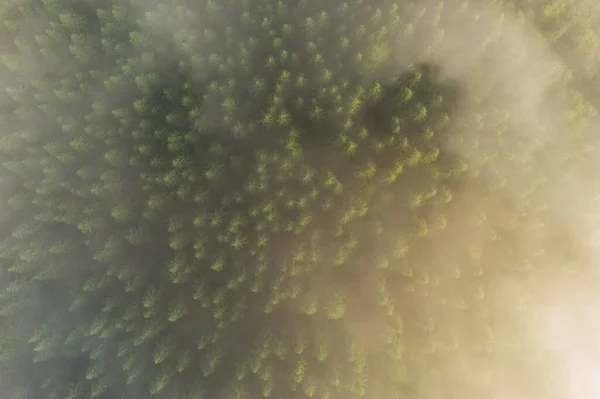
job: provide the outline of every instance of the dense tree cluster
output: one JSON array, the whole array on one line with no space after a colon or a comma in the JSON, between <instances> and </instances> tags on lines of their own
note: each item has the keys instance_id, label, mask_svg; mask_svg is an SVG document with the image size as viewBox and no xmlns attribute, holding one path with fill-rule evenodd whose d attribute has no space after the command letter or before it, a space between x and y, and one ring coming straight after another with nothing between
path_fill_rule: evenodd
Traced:
<instances>
[{"instance_id":1,"label":"dense tree cluster","mask_svg":"<svg viewBox=\"0 0 600 399\"><path fill-rule=\"evenodd\" d=\"M516 308L493 289L498 278L535 279L537 271L558 266L546 247L523 245L514 233L526 224L529 236L539 236L554 205L543 201L547 188L589 164L586 122L595 115L597 96L592 87L597 39L588 20L573 12L569 1L494 1L494 7L517 15L521 24L535 28L568 65L550 86L553 99L567 105L568 114L556 116L569 137L570 148L557 147L543 122L521 145L514 145L510 104L491 101L507 95L504 83L490 79L486 88L441 78L438 66L428 62L445 41L445 25L473 25L482 36L465 45L484 46L503 26L504 19L478 22L480 1L196 0L130 1L80 0L14 0L3 2L1 84L5 97L0 138L0 399L157 398L181 399L283 397L327 399L361 397L411 398L484 392L490 383L541 367L549 360L542 353L528 359L518 355L528 343L523 332L536 322L525 306ZM515 184L520 190L514 203L503 204L503 191ZM537 381L522 379L525 393L538 389L541 377L552 377L546 368ZM571 239L567 235L543 240L545 246ZM516 176L494 166L506 164L519 171ZM569 273L577 265L560 264ZM549 177L543 170L562 171Z\"/></svg>"}]
</instances>

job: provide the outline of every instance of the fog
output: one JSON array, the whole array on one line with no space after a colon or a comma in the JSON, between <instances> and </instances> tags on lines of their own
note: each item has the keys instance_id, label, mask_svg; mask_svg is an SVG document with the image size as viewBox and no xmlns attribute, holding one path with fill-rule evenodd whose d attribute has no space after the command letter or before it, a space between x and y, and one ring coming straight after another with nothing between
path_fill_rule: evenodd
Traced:
<instances>
[{"instance_id":1,"label":"fog","mask_svg":"<svg viewBox=\"0 0 600 399\"><path fill-rule=\"evenodd\" d=\"M516 365L520 359L504 359L503 337L497 337L492 351L499 354L492 362L495 373L491 378L493 392L477 393L471 389L471 381L465 381L454 397L593 399L600 397L600 294L598 290L600 219L598 161L599 153L597 132L600 126L593 104L586 109L586 126L578 126L568 121L568 115L577 105L577 93L559 97L556 88L569 79L569 69L588 76L596 76L599 65L597 61L598 47L596 39L568 48L554 49L533 25L524 20L517 11L483 2L469 2L469 12L456 12L455 20L440 24L445 40L425 51L432 40L426 33L407 45L403 44L392 54L397 66L426 61L441 68L441 80L458 81L462 100L443 148L460 156L487 181L501 180L506 184L491 196L476 186L463 187L471 199L466 205L451 205L452 212L467 223L479 210L487 215L487 222L492 230L506 232L502 238L530 253L539 253L539 258L519 259L500 252L485 260L485 273L517 267L515 263L531 261L529 277L493 277L487 289L487 300L516 309L523 308L530 322L526 328L514 330L506 336L518 335L529 344L512 353L526 359L542 355L532 369L523 369ZM587 2L562 2L573 17L573 29L597 29L593 24L598 18L598 8ZM496 108L508 117L501 141L497 137L498 126L488 119L479 124L471 122L474 114ZM423 377L422 397L439 398L443 395L428 377ZM466 235L432 250L443 252L447 246L468 246L470 238ZM569 168L560 159L566 154L580 158L579 167ZM467 360L465 378L478 373L480 363ZM535 196L523 196L538 180L543 181ZM483 92L489 95L482 103L478 94ZM451 319L442 328L455 328ZM595 93L595 85L589 85L587 93ZM398 73L392 67L382 75ZM482 154L490 154L490 160L482 161ZM514 218L515 211L529 216ZM546 206L549 212L534 212ZM453 259L443 258L442 262L447 265ZM411 15L410 8L399 15ZM444 8L453 9L446 1Z\"/></svg>"},{"instance_id":2,"label":"fog","mask_svg":"<svg viewBox=\"0 0 600 399\"><path fill-rule=\"evenodd\" d=\"M486 301L502 304L498 308L521 309L526 324L495 338L491 346L493 352L491 384L493 392L480 392L473 381L457 382L449 397L507 399L593 399L600 398L600 176L599 118L593 109L600 104L593 78L599 73L598 48L600 9L592 2L573 0L561 2L573 18L573 29L589 30L595 34L578 46L554 48L519 11L501 5L501 1L470 1L468 10L458 11L461 3L447 0L443 10L454 10L451 17L440 22L444 40L437 41L440 30L424 28L414 32L415 39L407 43L390 43L390 63L365 79L384 81L409 70L409 65L430 64L440 68L440 82L457 82L460 92L460 104L452 116L450 128L445 135L442 150L454 154L471 165L467 173L477 171L476 184L463 186L455 196L466 200L450 204L447 212L455 220L464 220L453 230L465 232L450 241L436 241L430 251L448 255L450 246L464 255L472 245L485 246L489 237L475 237L470 223L481 213L486 214L489 231L497 233L519 254L529 254L525 260L500 251L485 259L485 270L493 275L486 283ZM444 386L435 386L438 376L427 370L419 370L419 399L437 399L445 395ZM521 364L520 359L506 358L504 352L516 335L528 345L511 352L528 359L540 359L535 370L528 369L533 363ZM591 105L578 104L583 97L574 92L565 93L561 88L571 79L569 70L587 79L577 83ZM443 320L438 329L456 332L458 341L469 341L469 335L456 319ZM163 19L161 34L172 39L179 17L191 24L192 15L182 16L173 11L173 20ZM464 353L464 379L478 375L481 364L472 354ZM445 296L461 295L459 284L444 279ZM141 32L153 25L142 21L151 7L139 2L139 15ZM399 14L406 21L416 18L415 9L399 7ZM586 125L579 125L568 118L575 109L585 116ZM497 110L498 120L487 119L477 122L477 115L491 110ZM462 260L440 255L440 268ZM173 49L173 60L192 56L181 49ZM492 194L480 186L482 181L500 187ZM502 271L528 267L532 268L522 275ZM425 0L416 3L435 9L437 2ZM353 321L347 329L364 330L365 326ZM502 323L503 314L492 314L490 318Z\"/></svg>"}]
</instances>

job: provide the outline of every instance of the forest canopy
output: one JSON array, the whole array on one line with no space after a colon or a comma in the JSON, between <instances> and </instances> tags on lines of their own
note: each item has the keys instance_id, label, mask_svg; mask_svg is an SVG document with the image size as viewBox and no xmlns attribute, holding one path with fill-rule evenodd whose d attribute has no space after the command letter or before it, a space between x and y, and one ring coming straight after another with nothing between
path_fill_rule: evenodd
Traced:
<instances>
[{"instance_id":1,"label":"forest canopy","mask_svg":"<svg viewBox=\"0 0 600 399\"><path fill-rule=\"evenodd\" d=\"M597 316L598 288L598 139L600 11L593 1L551 0L5 0L0 5L0 271L0 399L254 399L263 398L318 399L561 398L593 399L600 394L594 375L577 388L571 367L599 374L590 364L599 357ZM563 326L580 324L575 333Z\"/></svg>"}]
</instances>

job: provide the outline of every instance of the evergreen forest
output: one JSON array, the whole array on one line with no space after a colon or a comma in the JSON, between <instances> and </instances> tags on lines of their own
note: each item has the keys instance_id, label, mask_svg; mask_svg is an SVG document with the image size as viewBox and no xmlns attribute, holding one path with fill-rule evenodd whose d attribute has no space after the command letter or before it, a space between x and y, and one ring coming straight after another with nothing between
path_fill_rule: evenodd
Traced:
<instances>
[{"instance_id":1,"label":"evergreen forest","mask_svg":"<svg viewBox=\"0 0 600 399\"><path fill-rule=\"evenodd\" d=\"M554 347L540 344L544 309L569 295L564 306L600 301L595 203L600 199L598 124L600 55L600 7L590 0L1 0L0 11L0 399L482 399L574 399L565 383L565 361Z\"/></svg>"}]
</instances>

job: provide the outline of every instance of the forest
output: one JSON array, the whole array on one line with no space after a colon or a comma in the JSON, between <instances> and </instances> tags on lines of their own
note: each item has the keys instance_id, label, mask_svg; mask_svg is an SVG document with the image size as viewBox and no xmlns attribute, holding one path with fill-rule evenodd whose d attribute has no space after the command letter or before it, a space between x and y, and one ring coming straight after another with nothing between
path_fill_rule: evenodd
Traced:
<instances>
[{"instance_id":1,"label":"forest","mask_svg":"<svg viewBox=\"0 0 600 399\"><path fill-rule=\"evenodd\" d=\"M600 249L599 115L600 99L600 6L590 0L4 0L0 2L0 296L0 399L508 399L597 399L600 395L600 360ZM577 385L569 368L585 369L592 377ZM557 324L580 326L557 338Z\"/></svg>"}]
</instances>

